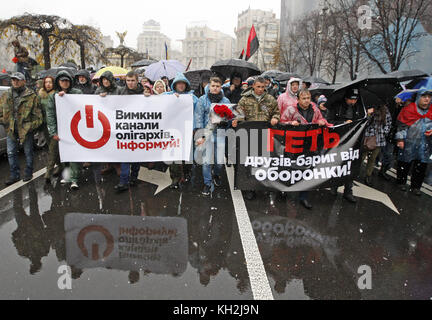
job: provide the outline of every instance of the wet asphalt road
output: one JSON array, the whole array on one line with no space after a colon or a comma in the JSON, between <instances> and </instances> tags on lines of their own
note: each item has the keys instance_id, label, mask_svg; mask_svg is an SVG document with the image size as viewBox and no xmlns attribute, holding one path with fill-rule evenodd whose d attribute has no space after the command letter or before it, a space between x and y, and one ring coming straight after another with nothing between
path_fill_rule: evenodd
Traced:
<instances>
[{"instance_id":1,"label":"wet asphalt road","mask_svg":"<svg viewBox=\"0 0 432 320\"><path fill-rule=\"evenodd\" d=\"M263 193L255 201L245 201L249 221L238 224L238 203L233 199L226 176L212 199L200 196L202 175L197 172L196 181L181 192L167 189L155 195L157 185L143 182L128 192L119 195L114 192L114 185L118 182L115 173L107 176L100 187L95 184L91 170L87 169L83 173L79 191L73 192L57 183L47 188L41 177L0 198L0 295L0 299L125 299L172 300L251 300L258 296L256 290L268 288L270 298L277 300L302 299L432 299L432 192L427 191L419 198L410 193L402 193L393 184L374 177L376 191L359 184L355 190L360 197L358 204L352 205L343 200L341 194L333 197L328 190L311 193L311 201L315 207L311 212L299 206L294 193L279 199L273 207ZM168 239L165 245L148 245L133 257L119 259L117 250L129 250L127 246L117 248L117 242L127 245L132 236L127 232L119 239L115 233L125 227L147 232L150 228L173 232L170 237L147 233L145 239ZM81 246L75 242L78 232L95 224L103 225L114 237L114 251L109 251L109 241L98 235L83 241ZM360 266L369 266L372 273L372 290L363 290L358 287ZM262 265L266 284L256 283L256 275L245 252L251 253ZM59 289L62 266L70 266L72 289ZM249 222L252 227L258 251L240 236ZM7 178L9 169L6 158L0 157L0 189L5 188L3 183ZM43 168L46 161L46 151L37 151L35 171Z\"/></svg>"}]
</instances>

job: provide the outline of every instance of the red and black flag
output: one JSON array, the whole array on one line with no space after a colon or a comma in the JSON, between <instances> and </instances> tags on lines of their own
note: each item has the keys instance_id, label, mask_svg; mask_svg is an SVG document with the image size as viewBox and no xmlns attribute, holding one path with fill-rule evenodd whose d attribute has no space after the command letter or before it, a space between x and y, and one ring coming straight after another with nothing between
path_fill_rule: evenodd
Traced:
<instances>
[{"instance_id":1,"label":"red and black flag","mask_svg":"<svg viewBox=\"0 0 432 320\"><path fill-rule=\"evenodd\" d=\"M239 58L241 60L242 60L244 56L245 50L243 49L241 54Z\"/></svg>"},{"instance_id":2,"label":"red and black flag","mask_svg":"<svg viewBox=\"0 0 432 320\"><path fill-rule=\"evenodd\" d=\"M259 47L259 40L258 40L254 25L253 25L250 32L247 45L246 60L247 61L251 58L254 53L258 51Z\"/></svg>"}]
</instances>

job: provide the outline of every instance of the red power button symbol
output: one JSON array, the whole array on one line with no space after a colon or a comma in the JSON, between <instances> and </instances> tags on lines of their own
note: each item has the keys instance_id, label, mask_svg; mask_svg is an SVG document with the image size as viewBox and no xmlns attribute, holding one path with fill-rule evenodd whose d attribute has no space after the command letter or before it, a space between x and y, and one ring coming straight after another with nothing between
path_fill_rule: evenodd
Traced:
<instances>
[{"instance_id":1,"label":"red power button symbol","mask_svg":"<svg viewBox=\"0 0 432 320\"><path fill-rule=\"evenodd\" d=\"M82 138L78 130L78 125L82 118L79 110L74 116L71 122L71 131L72 135L77 142L82 146L88 149L97 149L102 147L109 141L111 134L111 129L110 124L108 119L102 112L98 111L98 120L102 123L103 129L103 133L102 137L98 141L92 142L86 140ZM93 106L87 105L85 108L86 118L86 122L87 128L92 129L94 128L93 110Z\"/></svg>"}]
</instances>

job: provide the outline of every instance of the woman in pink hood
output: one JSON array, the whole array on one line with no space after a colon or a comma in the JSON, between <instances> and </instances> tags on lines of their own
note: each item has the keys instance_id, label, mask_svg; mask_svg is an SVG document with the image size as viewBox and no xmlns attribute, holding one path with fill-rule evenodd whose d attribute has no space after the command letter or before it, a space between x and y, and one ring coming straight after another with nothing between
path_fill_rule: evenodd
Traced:
<instances>
[{"instance_id":1,"label":"woman in pink hood","mask_svg":"<svg viewBox=\"0 0 432 320\"><path fill-rule=\"evenodd\" d=\"M288 107L296 107L298 103L298 94L302 80L298 78L291 78L287 84L287 88L285 93L279 96L278 100L278 104L281 115L283 115Z\"/></svg>"}]
</instances>

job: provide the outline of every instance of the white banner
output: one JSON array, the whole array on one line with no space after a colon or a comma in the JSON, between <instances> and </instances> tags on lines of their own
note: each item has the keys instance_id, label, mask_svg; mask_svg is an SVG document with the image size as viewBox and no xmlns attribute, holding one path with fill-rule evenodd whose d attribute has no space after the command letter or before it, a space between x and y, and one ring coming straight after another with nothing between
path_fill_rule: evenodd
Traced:
<instances>
[{"instance_id":1,"label":"white banner","mask_svg":"<svg viewBox=\"0 0 432 320\"><path fill-rule=\"evenodd\" d=\"M191 95L182 95L178 98L174 95L145 97L140 95L124 96L108 96L104 98L96 95L66 95L62 97L56 96L56 104L60 157L62 162L117 162L121 163L169 161L190 161L193 135L193 101Z\"/></svg>"}]
</instances>

